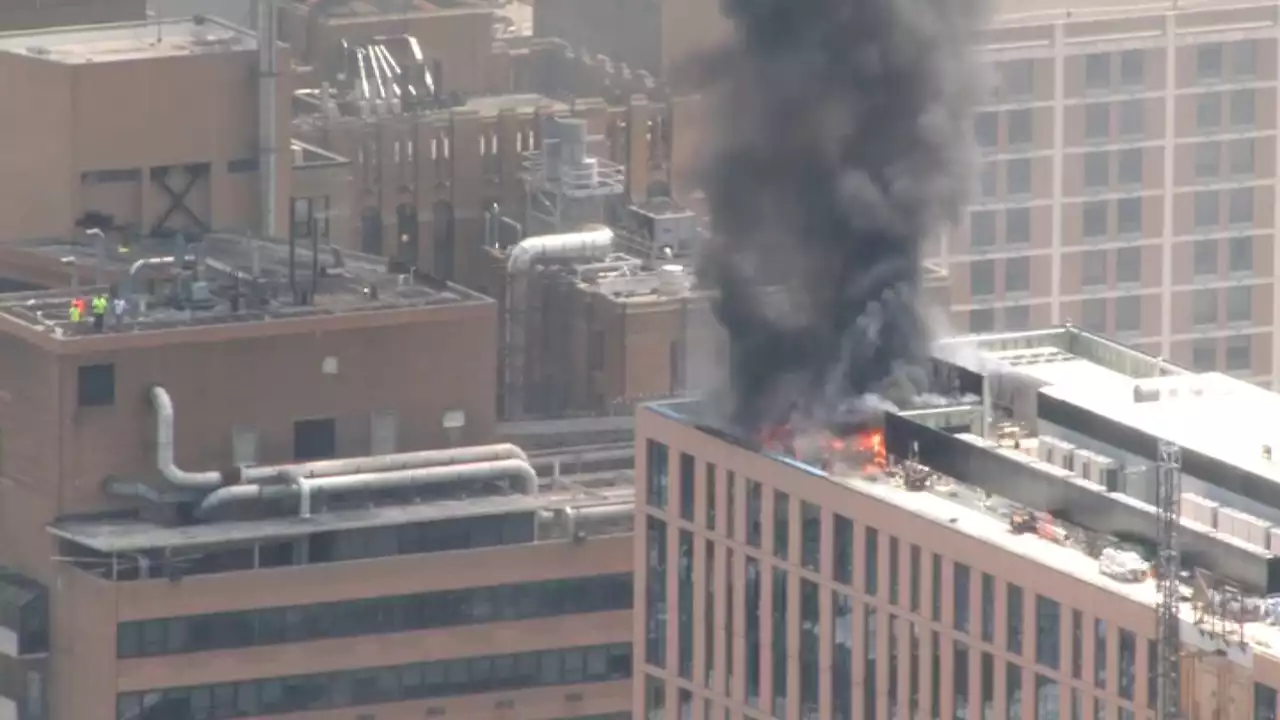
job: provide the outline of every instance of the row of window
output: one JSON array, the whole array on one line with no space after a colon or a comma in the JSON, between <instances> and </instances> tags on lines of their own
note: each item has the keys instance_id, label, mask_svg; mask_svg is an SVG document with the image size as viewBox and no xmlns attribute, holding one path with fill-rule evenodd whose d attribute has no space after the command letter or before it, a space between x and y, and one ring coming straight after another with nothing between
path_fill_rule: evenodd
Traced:
<instances>
[{"instance_id":1,"label":"row of window","mask_svg":"<svg viewBox=\"0 0 1280 720\"><path fill-rule=\"evenodd\" d=\"M606 645L476 657L407 665L158 690L118 695L116 720L211 720L351 707L382 703L627 679L632 673L631 648L626 644Z\"/></svg>"},{"instance_id":2,"label":"row of window","mask_svg":"<svg viewBox=\"0 0 1280 720\"><path fill-rule=\"evenodd\" d=\"M448 627L630 609L633 603L631 574L627 573L614 574L356 600L119 623L117 638L118 658L133 658L377 634L385 634Z\"/></svg>"}]
</instances>

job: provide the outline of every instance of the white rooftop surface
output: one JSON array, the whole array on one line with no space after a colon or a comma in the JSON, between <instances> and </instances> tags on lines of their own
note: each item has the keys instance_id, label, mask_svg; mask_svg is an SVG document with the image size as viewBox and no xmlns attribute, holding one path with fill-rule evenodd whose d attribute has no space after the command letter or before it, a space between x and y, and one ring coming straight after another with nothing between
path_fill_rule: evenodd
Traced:
<instances>
[{"instance_id":1,"label":"white rooftop surface","mask_svg":"<svg viewBox=\"0 0 1280 720\"><path fill-rule=\"evenodd\" d=\"M1152 624L1158 593L1153 579L1138 583L1121 582L1102 574L1097 560L1074 548L1054 543L1032 534L1014 534L1004 519L945 497L927 492L913 492L883 481L872 481L857 477L828 476L832 481L934 521L981 541L1152 608ZM1261 623L1249 623L1245 628L1245 635L1252 649L1280 658L1280 629ZM1195 626L1193 609L1189 603L1182 603L1182 642L1206 650L1219 649ZM1247 665L1252 664L1252 653L1233 646L1230 652L1231 660ZM1152 628L1134 628L1149 633Z\"/></svg>"},{"instance_id":2,"label":"white rooftop surface","mask_svg":"<svg viewBox=\"0 0 1280 720\"><path fill-rule=\"evenodd\" d=\"M1280 394L1219 373L1190 373L1180 376L1135 378L1055 349L1045 348L984 353L989 357L1012 366L1017 371L1047 383L1042 392L1173 443L1280 483L1280 466L1262 459L1262 445L1272 445L1280 456ZM1160 389L1159 400L1134 402L1134 385ZM1025 362L1038 353L1045 353L1043 362Z\"/></svg>"},{"instance_id":3,"label":"white rooftop surface","mask_svg":"<svg viewBox=\"0 0 1280 720\"><path fill-rule=\"evenodd\" d=\"M65 28L51 28L0 34L0 52L16 53L63 64L80 64L112 62L207 53L256 50L256 35L239 27L208 17L200 24L192 18L142 22L121 23Z\"/></svg>"}]
</instances>

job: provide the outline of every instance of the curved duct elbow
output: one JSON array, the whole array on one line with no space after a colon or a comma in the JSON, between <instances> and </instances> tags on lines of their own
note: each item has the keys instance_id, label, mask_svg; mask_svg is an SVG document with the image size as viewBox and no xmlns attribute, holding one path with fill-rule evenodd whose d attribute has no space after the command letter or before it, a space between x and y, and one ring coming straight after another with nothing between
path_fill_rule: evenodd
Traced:
<instances>
[{"instance_id":1,"label":"curved duct elbow","mask_svg":"<svg viewBox=\"0 0 1280 720\"><path fill-rule=\"evenodd\" d=\"M307 477L295 475L291 485L240 485L221 488L209 494L196 509L197 518L206 518L219 508L241 502L290 496L297 496L302 516L309 516L314 508L314 494L319 493L363 492L426 486L459 482L485 482L514 478L518 480L522 493L535 496L538 491L538 477L527 461L513 459L495 461L325 477Z\"/></svg>"},{"instance_id":2,"label":"curved duct elbow","mask_svg":"<svg viewBox=\"0 0 1280 720\"><path fill-rule=\"evenodd\" d=\"M174 458L174 407L170 396L163 387L156 385L150 389L150 397L156 413L156 466L165 479L176 486L191 489L213 489L222 485L222 474L217 471L194 472L184 471L176 466Z\"/></svg>"},{"instance_id":3,"label":"curved duct elbow","mask_svg":"<svg viewBox=\"0 0 1280 720\"><path fill-rule=\"evenodd\" d=\"M535 261L542 258L563 259L573 259L582 258L599 259L607 257L612 250L615 236L611 229L604 227L597 227L578 232L530 237L523 240L511 249L508 258L508 272L514 274L528 271Z\"/></svg>"}]
</instances>

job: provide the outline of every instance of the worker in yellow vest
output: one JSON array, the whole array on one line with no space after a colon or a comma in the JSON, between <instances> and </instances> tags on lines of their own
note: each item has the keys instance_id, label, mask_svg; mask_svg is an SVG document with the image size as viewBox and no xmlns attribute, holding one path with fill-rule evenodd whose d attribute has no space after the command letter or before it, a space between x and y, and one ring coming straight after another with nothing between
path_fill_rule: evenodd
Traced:
<instances>
[{"instance_id":1,"label":"worker in yellow vest","mask_svg":"<svg viewBox=\"0 0 1280 720\"><path fill-rule=\"evenodd\" d=\"M100 294L93 297L91 305L91 309L93 318L93 326L95 331L102 332L104 328L105 321L105 317L108 307L108 301L105 295Z\"/></svg>"}]
</instances>

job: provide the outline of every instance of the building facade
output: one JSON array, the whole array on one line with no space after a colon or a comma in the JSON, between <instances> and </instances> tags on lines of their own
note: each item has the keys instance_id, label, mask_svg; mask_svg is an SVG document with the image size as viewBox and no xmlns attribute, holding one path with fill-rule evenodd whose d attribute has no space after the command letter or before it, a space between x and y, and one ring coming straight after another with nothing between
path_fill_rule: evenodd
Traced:
<instances>
[{"instance_id":1,"label":"building facade","mask_svg":"<svg viewBox=\"0 0 1280 720\"><path fill-rule=\"evenodd\" d=\"M1115 4L1096 3L1067 10L1024 13L1009 5L987 34L985 54L992 66L993 92L975 119L975 134L983 155L974 204L964 225L942 251L953 276L953 315L956 328L975 332L1027 329L1066 321L1119 338L1199 370L1219 369L1269 385L1274 379L1274 220L1276 96L1275 5L1123 8Z\"/></svg>"},{"instance_id":2,"label":"building facade","mask_svg":"<svg viewBox=\"0 0 1280 720\"><path fill-rule=\"evenodd\" d=\"M1008 520L990 512L984 497L953 484L930 492L832 474L799 462L764 454L700 428L688 403L658 403L637 414L636 608L634 633L637 661L633 709L638 718L813 718L887 720L903 717L960 718L1147 718L1155 706L1153 587L1111 582L1100 575L1098 562L1073 547L1009 532ZM1187 615L1182 664L1182 701L1187 718L1276 718L1280 660L1264 641L1274 630L1253 622L1243 636L1194 627Z\"/></svg>"},{"instance_id":3,"label":"building facade","mask_svg":"<svg viewBox=\"0 0 1280 720\"><path fill-rule=\"evenodd\" d=\"M139 21L146 20L147 0L74 0L70 2L49 3L38 0L8 0L0 10L0 32L67 26L81 26L94 24Z\"/></svg>"}]
</instances>

